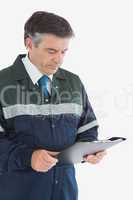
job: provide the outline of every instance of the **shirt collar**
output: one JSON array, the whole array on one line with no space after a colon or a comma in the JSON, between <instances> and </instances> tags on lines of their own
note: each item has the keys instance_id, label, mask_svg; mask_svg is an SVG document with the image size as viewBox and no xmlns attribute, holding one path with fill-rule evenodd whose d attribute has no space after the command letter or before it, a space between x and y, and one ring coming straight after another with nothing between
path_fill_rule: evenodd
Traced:
<instances>
[{"instance_id":1,"label":"shirt collar","mask_svg":"<svg viewBox=\"0 0 133 200\"><path fill-rule=\"evenodd\" d=\"M43 75L37 68L33 63L32 64L27 54L26 56L22 58L22 61L24 65L26 70L30 77L33 83L36 84L38 81ZM47 76L51 79L52 82L53 75L51 75Z\"/></svg>"}]
</instances>

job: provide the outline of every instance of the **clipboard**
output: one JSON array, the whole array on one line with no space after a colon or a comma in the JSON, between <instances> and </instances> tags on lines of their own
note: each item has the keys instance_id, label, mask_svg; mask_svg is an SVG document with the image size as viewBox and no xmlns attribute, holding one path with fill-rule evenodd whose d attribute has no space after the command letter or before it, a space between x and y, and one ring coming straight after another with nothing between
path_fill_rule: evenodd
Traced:
<instances>
[{"instance_id":1,"label":"clipboard","mask_svg":"<svg viewBox=\"0 0 133 200\"><path fill-rule=\"evenodd\" d=\"M79 141L77 142L73 145L62 151L58 156L59 161L62 163L68 163L73 164L82 163L83 161L83 157L86 155L94 154L100 151L106 150L107 149L119 143L120 143L127 139L123 137L113 137L108 139L102 140L98 140L90 142L86 141Z\"/></svg>"}]
</instances>

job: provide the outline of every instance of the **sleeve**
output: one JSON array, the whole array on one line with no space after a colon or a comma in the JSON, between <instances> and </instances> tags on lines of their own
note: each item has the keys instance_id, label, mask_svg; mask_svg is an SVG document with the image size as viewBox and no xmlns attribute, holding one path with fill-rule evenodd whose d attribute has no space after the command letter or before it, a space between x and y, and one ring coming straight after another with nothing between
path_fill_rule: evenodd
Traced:
<instances>
[{"instance_id":1,"label":"sleeve","mask_svg":"<svg viewBox=\"0 0 133 200\"><path fill-rule=\"evenodd\" d=\"M1 173L17 170L23 170L29 168L31 168L31 157L34 150L33 148L28 146L25 142L25 140L28 138L20 138L23 136L18 136L19 134L14 133L16 132L9 131L5 120L4 117L1 105L0 106L0 173L3 174ZM30 139L29 137L28 139Z\"/></svg>"},{"instance_id":2,"label":"sleeve","mask_svg":"<svg viewBox=\"0 0 133 200\"><path fill-rule=\"evenodd\" d=\"M82 82L81 83L82 93L81 97L82 95L82 101L83 111L80 118L78 126L77 135L77 141L91 141L98 140L98 123L94 112L90 103L86 92L84 86Z\"/></svg>"}]
</instances>

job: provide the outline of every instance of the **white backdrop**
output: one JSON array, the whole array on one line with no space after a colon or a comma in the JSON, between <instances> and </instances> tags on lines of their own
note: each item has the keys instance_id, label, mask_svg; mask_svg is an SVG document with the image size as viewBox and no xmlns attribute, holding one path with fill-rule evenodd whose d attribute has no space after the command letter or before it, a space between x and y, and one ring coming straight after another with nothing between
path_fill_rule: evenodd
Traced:
<instances>
[{"instance_id":1,"label":"white backdrop","mask_svg":"<svg viewBox=\"0 0 133 200\"><path fill-rule=\"evenodd\" d=\"M113 136L119 136L128 137L127 141L114 147L108 151L108 155L103 160L100 164L94 165L88 164L76 165L76 173L79 189L79 200L87 199L94 200L100 199L105 200L119 199L123 200L127 199L129 200L133 198L132 190L133 172L133 159L132 152L133 130L133 81L132 77L133 59L133 9L132 0L89 0L79 1L61 0L55 1L49 0L25 1L10 1L4 0L0 6L0 23L1 27L0 32L0 50L1 54L0 59L0 69L4 68L13 63L14 60L18 54L26 52L23 42L23 26L28 17L35 11L40 10L44 10L54 12L68 19L72 26L76 34L76 38L72 42L64 63L63 67L79 75L84 83L88 94L98 119L100 125L99 132L99 138L101 139Z\"/></svg>"}]
</instances>

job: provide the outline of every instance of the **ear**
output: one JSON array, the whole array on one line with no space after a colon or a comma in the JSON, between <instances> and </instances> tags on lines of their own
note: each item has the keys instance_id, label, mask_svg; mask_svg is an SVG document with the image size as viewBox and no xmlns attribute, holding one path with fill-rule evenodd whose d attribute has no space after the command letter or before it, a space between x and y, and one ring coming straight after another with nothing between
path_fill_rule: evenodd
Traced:
<instances>
[{"instance_id":1,"label":"ear","mask_svg":"<svg viewBox=\"0 0 133 200\"><path fill-rule=\"evenodd\" d=\"M32 39L29 37L27 37L25 41L26 48L30 50L32 49L33 45Z\"/></svg>"}]
</instances>

